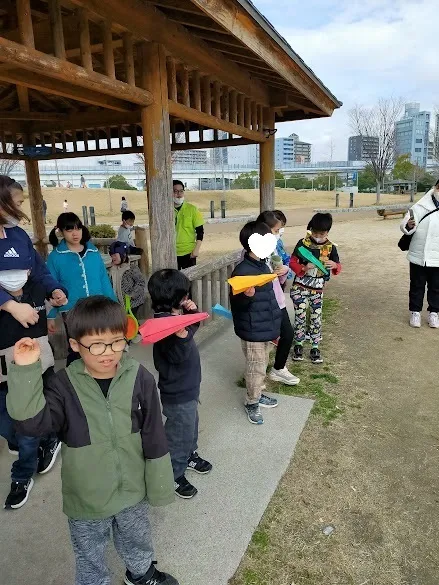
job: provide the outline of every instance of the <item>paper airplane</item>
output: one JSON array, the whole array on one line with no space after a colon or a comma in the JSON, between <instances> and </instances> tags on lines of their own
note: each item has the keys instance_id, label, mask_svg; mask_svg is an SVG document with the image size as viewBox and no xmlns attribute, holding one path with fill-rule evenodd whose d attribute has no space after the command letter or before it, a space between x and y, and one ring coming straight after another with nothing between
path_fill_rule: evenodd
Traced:
<instances>
[{"instance_id":1,"label":"paper airplane","mask_svg":"<svg viewBox=\"0 0 439 585\"><path fill-rule=\"evenodd\" d=\"M236 276L231 278L227 281L232 288L233 296L243 292L252 287L262 286L276 279L278 275L271 273L269 274L265 274L245 276Z\"/></svg>"},{"instance_id":2,"label":"paper airplane","mask_svg":"<svg viewBox=\"0 0 439 585\"><path fill-rule=\"evenodd\" d=\"M232 315L231 311L230 311L221 305L217 304L212 308L212 312L222 317L232 320Z\"/></svg>"},{"instance_id":3,"label":"paper airplane","mask_svg":"<svg viewBox=\"0 0 439 585\"><path fill-rule=\"evenodd\" d=\"M323 274L327 275L329 274L328 270L325 266L319 259L314 256L310 249L307 248L303 246L301 246L298 250L298 251L302 256L305 260L307 260L313 264L323 272Z\"/></svg>"},{"instance_id":4,"label":"paper airplane","mask_svg":"<svg viewBox=\"0 0 439 585\"><path fill-rule=\"evenodd\" d=\"M139 328L139 333L142 335L142 344L149 344L154 343L163 339L190 325L203 321L209 317L209 313L195 313L193 314L179 315L166 317L149 319Z\"/></svg>"}]
</instances>

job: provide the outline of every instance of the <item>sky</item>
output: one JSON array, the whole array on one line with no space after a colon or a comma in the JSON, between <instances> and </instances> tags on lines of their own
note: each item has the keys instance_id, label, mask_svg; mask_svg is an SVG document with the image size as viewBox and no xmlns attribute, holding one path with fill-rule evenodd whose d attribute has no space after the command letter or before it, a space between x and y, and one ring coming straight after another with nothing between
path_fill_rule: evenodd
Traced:
<instances>
[{"instance_id":1,"label":"sky","mask_svg":"<svg viewBox=\"0 0 439 585\"><path fill-rule=\"evenodd\" d=\"M292 132L297 133L302 140L313 143L313 160L330 160L332 142L333 160L347 160L347 140L351 133L348 116L349 109L356 105L373 106L379 98L400 97L409 102L419 102L422 110L434 111L439 103L439 76L437 71L439 59L439 45L437 27L439 0L419 0L415 2L406 0L309 0L305 2L296 0L253 0L254 4L288 42L294 50L343 104L342 108L334 113L333 118L279 124L277 136L286 136Z\"/></svg>"}]
</instances>

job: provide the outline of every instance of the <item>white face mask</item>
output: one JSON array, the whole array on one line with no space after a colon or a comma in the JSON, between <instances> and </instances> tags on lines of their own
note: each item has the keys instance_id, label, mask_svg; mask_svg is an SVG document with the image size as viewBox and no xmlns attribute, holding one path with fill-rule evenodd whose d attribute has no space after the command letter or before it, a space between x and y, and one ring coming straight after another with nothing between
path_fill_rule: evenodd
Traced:
<instances>
[{"instance_id":1,"label":"white face mask","mask_svg":"<svg viewBox=\"0 0 439 585\"><path fill-rule=\"evenodd\" d=\"M174 204L177 206L181 206L185 200L184 197L179 198L175 197L174 198Z\"/></svg>"},{"instance_id":2,"label":"white face mask","mask_svg":"<svg viewBox=\"0 0 439 585\"><path fill-rule=\"evenodd\" d=\"M279 231L279 235L280 237L284 234L285 230L285 228L280 228Z\"/></svg>"},{"instance_id":3,"label":"white face mask","mask_svg":"<svg viewBox=\"0 0 439 585\"><path fill-rule=\"evenodd\" d=\"M319 244L322 244L326 242L327 238L317 238L313 236L314 241Z\"/></svg>"},{"instance_id":4,"label":"white face mask","mask_svg":"<svg viewBox=\"0 0 439 585\"><path fill-rule=\"evenodd\" d=\"M7 291L15 292L23 288L27 281L29 272L28 270L12 269L14 270L10 270L0 271L0 286Z\"/></svg>"},{"instance_id":5,"label":"white face mask","mask_svg":"<svg viewBox=\"0 0 439 585\"><path fill-rule=\"evenodd\" d=\"M281 234L279 233L275 233L277 234L274 234L277 241L279 241L281 237Z\"/></svg>"},{"instance_id":6,"label":"white face mask","mask_svg":"<svg viewBox=\"0 0 439 585\"><path fill-rule=\"evenodd\" d=\"M18 226L19 222L20 221L13 217L8 215L3 219L5 219L7 223L3 224L3 227L6 228L13 228L17 226Z\"/></svg>"}]
</instances>

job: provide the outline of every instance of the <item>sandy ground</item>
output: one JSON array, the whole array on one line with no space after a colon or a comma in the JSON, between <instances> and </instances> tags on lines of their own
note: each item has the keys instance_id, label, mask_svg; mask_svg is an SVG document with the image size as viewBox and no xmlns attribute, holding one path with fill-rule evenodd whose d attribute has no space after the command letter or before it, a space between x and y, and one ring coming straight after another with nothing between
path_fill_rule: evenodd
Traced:
<instances>
[{"instance_id":1,"label":"sandy ground","mask_svg":"<svg viewBox=\"0 0 439 585\"><path fill-rule=\"evenodd\" d=\"M139 224L148 222L146 192L132 191L111 190L111 195L107 189L71 189L43 188L43 194L48 205L47 218L49 226L55 222L57 217L63 210L63 202L66 198L69 204L69 209L82 217L82 205L94 206L96 215L97 223L104 223L117 224L120 220L120 203L122 195L126 196L131 210L136 214L136 219ZM225 199L227 203L228 214L251 214L257 211L259 203L259 192L255 190L237 190L233 191L205 191L201 192L187 191L187 200L195 204L207 215L210 209L210 201L214 199L218 218L220 214L220 200ZM286 210L298 208L335 207L335 193L319 191L307 192L276 189L276 203L278 207ZM357 194L355 198L355 206L373 205L376 198L375 194ZM382 203L408 203L408 196L394 195L382 195ZM340 193L340 207L349 207L349 194ZM25 200L24 209L29 214L29 202Z\"/></svg>"},{"instance_id":2,"label":"sandy ground","mask_svg":"<svg viewBox=\"0 0 439 585\"><path fill-rule=\"evenodd\" d=\"M337 382L330 391L336 398L343 414L327 427L317 415L310 419L289 469L281 482L232 585L437 585L439 581L439 559L437 554L439 538L438 492L439 430L437 378L439 331L428 329L425 318L423 328L415 331L408 326L408 263L396 245L400 235L397 221L370 219L335 224L332 235L338 246L345 270L328 288L327 297L339 300L334 324L326 327L324 347L326 363L320 371L331 370ZM300 234L299 227L287 230L287 243L292 243ZM322 535L322 527L331 524L337 528L331 537ZM304 372L313 368L305 362Z\"/></svg>"}]
</instances>

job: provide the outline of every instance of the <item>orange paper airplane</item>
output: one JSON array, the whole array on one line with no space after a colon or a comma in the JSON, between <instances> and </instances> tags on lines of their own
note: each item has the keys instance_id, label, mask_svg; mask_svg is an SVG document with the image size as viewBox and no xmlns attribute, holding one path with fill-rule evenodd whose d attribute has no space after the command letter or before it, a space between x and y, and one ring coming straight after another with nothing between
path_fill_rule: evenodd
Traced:
<instances>
[{"instance_id":1,"label":"orange paper airplane","mask_svg":"<svg viewBox=\"0 0 439 585\"><path fill-rule=\"evenodd\" d=\"M271 273L269 274L254 275L244 276L236 276L229 279L228 278L228 282L232 288L233 296L243 292L252 287L262 286L274 280L278 275Z\"/></svg>"}]
</instances>

